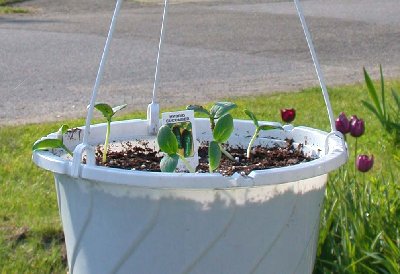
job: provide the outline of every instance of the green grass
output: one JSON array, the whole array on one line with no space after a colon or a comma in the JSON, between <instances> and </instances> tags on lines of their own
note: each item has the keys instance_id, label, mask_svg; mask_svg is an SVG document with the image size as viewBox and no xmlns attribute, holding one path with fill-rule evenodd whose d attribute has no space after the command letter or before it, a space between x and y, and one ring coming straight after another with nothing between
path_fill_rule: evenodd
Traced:
<instances>
[{"instance_id":1,"label":"green grass","mask_svg":"<svg viewBox=\"0 0 400 274\"><path fill-rule=\"evenodd\" d=\"M27 1L25 0L0 0L0 14L4 14L19 13L26 13L30 12L26 9L18 7L14 7L13 5L19 3Z\"/></svg>"},{"instance_id":2,"label":"green grass","mask_svg":"<svg viewBox=\"0 0 400 274\"><path fill-rule=\"evenodd\" d=\"M375 154L375 164L373 170L363 176L357 174L355 178L353 156L354 140L350 138L349 143L351 156L348 165L330 176L324 211L321 216L321 233L315 273L399 273L400 243L399 228L400 206L399 202L400 192L397 180L400 175L399 166L400 153L372 115L360 104L361 100L369 100L364 85L349 85L329 89L335 114L344 111L349 115L356 114L366 121L366 132L358 141L359 153ZM65 273L66 267L62 259L61 239L62 235L52 174L36 167L31 160L31 147L33 142L42 136L55 131L64 123L74 126L83 125L83 120L17 126L0 126L0 209L0 273ZM272 95L262 95L251 98L226 98L237 103L240 109L248 108L254 112L260 120L280 121L279 108L292 107L297 110L295 125L302 125L329 130L329 124L322 96L318 88L310 88L297 93L283 93ZM119 119L144 117L144 114L133 113L115 118ZM235 118L247 118L242 111L236 110L232 113ZM392 80L387 85L399 89L400 81Z\"/></svg>"}]
</instances>

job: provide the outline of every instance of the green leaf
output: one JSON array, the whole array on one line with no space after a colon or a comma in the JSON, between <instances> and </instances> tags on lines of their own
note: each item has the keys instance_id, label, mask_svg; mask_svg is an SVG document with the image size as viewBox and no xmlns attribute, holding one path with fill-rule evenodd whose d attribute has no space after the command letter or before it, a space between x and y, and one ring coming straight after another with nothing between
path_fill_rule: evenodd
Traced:
<instances>
[{"instance_id":1,"label":"green leaf","mask_svg":"<svg viewBox=\"0 0 400 274\"><path fill-rule=\"evenodd\" d=\"M178 143L176 137L168 125L163 125L159 130L158 132L157 139L158 144L161 150L171 156L172 155L176 154L178 150Z\"/></svg>"},{"instance_id":2,"label":"green leaf","mask_svg":"<svg viewBox=\"0 0 400 274\"><path fill-rule=\"evenodd\" d=\"M232 116L229 114L225 114L227 115L222 116L217 122L215 127L213 131L213 136L215 141L222 143L226 142L229 138L234 129L233 120Z\"/></svg>"},{"instance_id":3,"label":"green leaf","mask_svg":"<svg viewBox=\"0 0 400 274\"><path fill-rule=\"evenodd\" d=\"M208 115L206 116L210 116L210 112L201 106L199 105L189 105L185 108L188 110L192 110L197 113L202 113Z\"/></svg>"},{"instance_id":4,"label":"green leaf","mask_svg":"<svg viewBox=\"0 0 400 274\"><path fill-rule=\"evenodd\" d=\"M127 106L127 104L123 104L123 105L116 106L112 108L113 114L113 115L119 111L123 109Z\"/></svg>"},{"instance_id":5,"label":"green leaf","mask_svg":"<svg viewBox=\"0 0 400 274\"><path fill-rule=\"evenodd\" d=\"M247 116L251 119L256 127L257 129L259 126L258 119L256 117L254 113L246 109L244 111Z\"/></svg>"},{"instance_id":6,"label":"green leaf","mask_svg":"<svg viewBox=\"0 0 400 274\"><path fill-rule=\"evenodd\" d=\"M278 129L282 129L282 127L280 126L266 125L262 125L258 128L261 130L265 130Z\"/></svg>"},{"instance_id":7,"label":"green leaf","mask_svg":"<svg viewBox=\"0 0 400 274\"><path fill-rule=\"evenodd\" d=\"M63 124L59 129L57 133L62 136L63 135L68 131L69 127L68 125Z\"/></svg>"},{"instance_id":8,"label":"green leaf","mask_svg":"<svg viewBox=\"0 0 400 274\"><path fill-rule=\"evenodd\" d=\"M213 142L210 142L208 150L209 159L209 163L210 171L211 172L218 168L220 163L221 157L221 152L220 145L215 141L211 141Z\"/></svg>"},{"instance_id":9,"label":"green leaf","mask_svg":"<svg viewBox=\"0 0 400 274\"><path fill-rule=\"evenodd\" d=\"M400 110L400 97L398 93L392 88L391 91L392 91L392 95L397 105L398 111Z\"/></svg>"},{"instance_id":10,"label":"green leaf","mask_svg":"<svg viewBox=\"0 0 400 274\"><path fill-rule=\"evenodd\" d=\"M179 156L175 154L176 155L165 155L162 159L160 163L160 167L162 172L174 172L178 164L179 158Z\"/></svg>"},{"instance_id":11,"label":"green leaf","mask_svg":"<svg viewBox=\"0 0 400 274\"><path fill-rule=\"evenodd\" d=\"M381 116L376 109L372 104L363 100L361 101L364 106L372 112L381 123L384 127L385 125L385 121L384 117Z\"/></svg>"},{"instance_id":12,"label":"green leaf","mask_svg":"<svg viewBox=\"0 0 400 274\"><path fill-rule=\"evenodd\" d=\"M100 111L107 120L110 121L112 116L113 116L114 112L110 105L109 105L105 103L98 103L93 107Z\"/></svg>"},{"instance_id":13,"label":"green leaf","mask_svg":"<svg viewBox=\"0 0 400 274\"><path fill-rule=\"evenodd\" d=\"M384 80L382 68L381 64L380 66L380 70L381 82L381 95L383 112L383 116L386 120L387 118L386 106L385 97Z\"/></svg>"},{"instance_id":14,"label":"green leaf","mask_svg":"<svg viewBox=\"0 0 400 274\"><path fill-rule=\"evenodd\" d=\"M220 118L226 114L231 110L237 107L237 105L233 103L229 102L217 102L211 109L210 113L211 114L209 115L215 119L219 119Z\"/></svg>"},{"instance_id":15,"label":"green leaf","mask_svg":"<svg viewBox=\"0 0 400 274\"><path fill-rule=\"evenodd\" d=\"M62 140L58 139L44 139L35 143L32 148L33 152L35 150L46 150L58 148L63 148L64 146Z\"/></svg>"},{"instance_id":16,"label":"green leaf","mask_svg":"<svg viewBox=\"0 0 400 274\"><path fill-rule=\"evenodd\" d=\"M365 79L366 84L368 89L368 92L377 110L381 117L383 116L383 114L379 100L376 90L372 81L365 68L363 68Z\"/></svg>"}]
</instances>

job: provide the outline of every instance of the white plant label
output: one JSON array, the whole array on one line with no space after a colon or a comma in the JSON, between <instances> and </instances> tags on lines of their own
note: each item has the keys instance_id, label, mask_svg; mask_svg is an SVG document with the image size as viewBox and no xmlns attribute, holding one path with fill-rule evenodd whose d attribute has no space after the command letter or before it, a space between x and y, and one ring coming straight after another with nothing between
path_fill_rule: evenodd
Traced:
<instances>
[{"instance_id":1,"label":"white plant label","mask_svg":"<svg viewBox=\"0 0 400 274\"><path fill-rule=\"evenodd\" d=\"M198 151L198 147L199 145L196 136L196 130L194 124L194 110L186 110L184 111L170 112L162 113L162 125L168 125L171 129L174 134L177 138L178 142L178 153L186 159L194 169L199 165ZM187 170L187 169L180 159L177 168L179 170Z\"/></svg>"}]
</instances>

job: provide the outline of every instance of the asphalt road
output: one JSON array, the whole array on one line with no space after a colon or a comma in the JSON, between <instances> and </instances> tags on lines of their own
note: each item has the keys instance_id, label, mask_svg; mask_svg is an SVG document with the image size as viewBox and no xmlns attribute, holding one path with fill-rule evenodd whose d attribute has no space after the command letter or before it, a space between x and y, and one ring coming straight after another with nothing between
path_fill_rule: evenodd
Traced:
<instances>
[{"instance_id":1,"label":"asphalt road","mask_svg":"<svg viewBox=\"0 0 400 274\"><path fill-rule=\"evenodd\" d=\"M216 100L233 95L251 96L255 94L286 90L296 91L303 87L318 85L301 27L292 1L190 1L178 0L170 5L166 30L165 44L162 52L159 97L161 107ZM57 120L84 116L94 82L115 2L108 0L32 0L21 4L31 8L33 12L26 15L0 15L0 125ZM362 66L367 67L376 77L379 63L383 65L385 74L389 77L400 77L400 9L399 0L302 0L303 6L325 77L328 85L363 81ZM124 2L118 22L98 100L114 104L128 103L128 110L145 110L151 98L162 11L162 1L151 0L152 3Z\"/></svg>"}]
</instances>

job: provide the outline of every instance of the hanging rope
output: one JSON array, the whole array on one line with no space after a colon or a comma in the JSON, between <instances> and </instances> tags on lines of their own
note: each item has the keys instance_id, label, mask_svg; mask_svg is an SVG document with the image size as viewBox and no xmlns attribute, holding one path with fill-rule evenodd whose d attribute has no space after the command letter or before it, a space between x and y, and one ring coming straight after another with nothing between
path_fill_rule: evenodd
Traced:
<instances>
[{"instance_id":1,"label":"hanging rope","mask_svg":"<svg viewBox=\"0 0 400 274\"><path fill-rule=\"evenodd\" d=\"M168 6L168 0L164 0L164 6L162 19L160 35L157 57L156 62L156 66L154 79L152 95L152 103L157 103L157 91L159 80L159 78L160 54L164 38L165 31L164 30L164 26L166 23L167 12Z\"/></svg>"},{"instance_id":2,"label":"hanging rope","mask_svg":"<svg viewBox=\"0 0 400 274\"><path fill-rule=\"evenodd\" d=\"M302 8L299 2L299 0L294 0L294 1L298 15L300 19L301 23L306 39L311 55L313 62L317 75L321 89L322 89L323 95L327 109L328 114L330 122L332 132L336 131L335 121L327 90L322 72L313 43L311 37L311 35L308 29L303 12Z\"/></svg>"},{"instance_id":3,"label":"hanging rope","mask_svg":"<svg viewBox=\"0 0 400 274\"><path fill-rule=\"evenodd\" d=\"M93 115L94 106L97 96L98 91L104 72L104 67L107 59L112 38L116 23L116 19L117 19L122 2L122 0L117 0L117 1L111 22L110 28L108 34L105 46L103 52L101 60L96 79L92 94L87 117L86 120L84 136L83 140L83 144L88 144L88 140L90 133L90 126Z\"/></svg>"},{"instance_id":4,"label":"hanging rope","mask_svg":"<svg viewBox=\"0 0 400 274\"><path fill-rule=\"evenodd\" d=\"M161 27L160 36L157 55L156 64L153 87L152 96L152 102L148 105L147 114L148 126L148 130L149 134L155 135L158 131L159 117L159 105L157 101L157 92L159 80L160 57L163 42L165 33L165 29L164 26L166 23L168 4L168 0L164 0L164 6Z\"/></svg>"}]
</instances>

